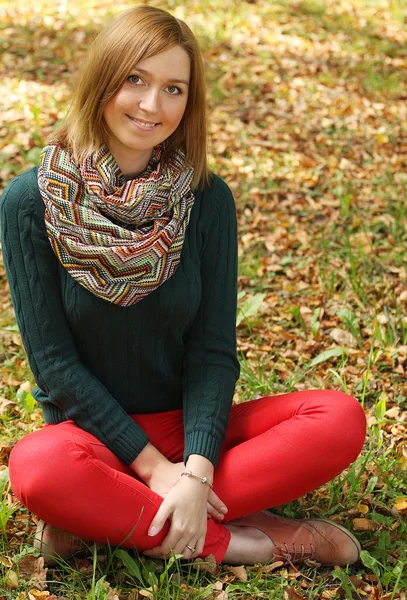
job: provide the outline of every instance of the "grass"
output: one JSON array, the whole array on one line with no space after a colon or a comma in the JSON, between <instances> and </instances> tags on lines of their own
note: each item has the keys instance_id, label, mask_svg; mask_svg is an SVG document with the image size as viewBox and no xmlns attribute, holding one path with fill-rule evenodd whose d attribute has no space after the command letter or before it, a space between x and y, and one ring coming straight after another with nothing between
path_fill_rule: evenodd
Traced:
<instances>
[{"instance_id":1,"label":"grass","mask_svg":"<svg viewBox=\"0 0 407 600\"><path fill-rule=\"evenodd\" d=\"M63 562L47 574L48 590L22 576L21 558L36 556L32 544L35 521L12 495L7 482L7 460L11 447L24 435L42 426L41 416L31 399L26 381L33 381L16 328L4 271L0 271L0 599L65 598L80 600L110 600L216 598L220 600L353 598L404 600L407 587L407 538L405 509L398 510L399 500L407 496L406 374L407 370L407 318L405 130L407 121L405 72L407 32L403 23L407 9L403 2L356 0L340 3L329 0L236 2L159 0L154 4L172 9L201 35L209 77L211 119L210 160L212 168L229 183L236 197L240 237L238 346L242 372L235 399L238 403L266 394L324 387L343 390L360 398L370 425L363 453L347 471L314 493L277 509L289 518L323 514L354 530L363 547L362 561L347 569L252 567L237 573L228 567L152 561L123 550L107 549L80 561ZM0 119L0 177L4 183L38 161L38 149L63 115L71 77L83 58L84 50L106 16L133 4L128 1L92 0L26 3L0 1L0 41L4 54L0 87L6 108ZM346 342L339 343L332 337L336 329Z\"/></svg>"}]
</instances>

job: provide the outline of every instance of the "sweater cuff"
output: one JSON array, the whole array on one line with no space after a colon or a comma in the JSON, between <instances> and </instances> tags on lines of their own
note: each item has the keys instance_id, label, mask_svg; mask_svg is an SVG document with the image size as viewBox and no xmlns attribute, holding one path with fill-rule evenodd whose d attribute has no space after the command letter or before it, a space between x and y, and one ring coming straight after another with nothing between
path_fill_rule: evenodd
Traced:
<instances>
[{"instance_id":1,"label":"sweater cuff","mask_svg":"<svg viewBox=\"0 0 407 600\"><path fill-rule=\"evenodd\" d=\"M149 441L147 434L133 421L130 421L129 423L112 441L110 448L123 463L129 466L146 446Z\"/></svg>"},{"instance_id":2,"label":"sweater cuff","mask_svg":"<svg viewBox=\"0 0 407 600\"><path fill-rule=\"evenodd\" d=\"M216 468L219 457L221 442L217 439L213 437L210 433L202 431L194 431L186 435L185 441L184 458L185 465L191 453L203 456L212 462L213 466Z\"/></svg>"}]
</instances>

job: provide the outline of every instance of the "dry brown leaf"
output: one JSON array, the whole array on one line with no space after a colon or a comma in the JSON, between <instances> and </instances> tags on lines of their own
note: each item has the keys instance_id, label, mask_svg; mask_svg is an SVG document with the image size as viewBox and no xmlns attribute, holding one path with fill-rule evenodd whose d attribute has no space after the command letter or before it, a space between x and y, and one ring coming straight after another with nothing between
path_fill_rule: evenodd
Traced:
<instances>
[{"instance_id":1,"label":"dry brown leaf","mask_svg":"<svg viewBox=\"0 0 407 600\"><path fill-rule=\"evenodd\" d=\"M26 581L30 580L33 576L35 571L36 563L38 559L32 555L26 555L20 559L18 563L19 573L20 577Z\"/></svg>"},{"instance_id":2,"label":"dry brown leaf","mask_svg":"<svg viewBox=\"0 0 407 600\"><path fill-rule=\"evenodd\" d=\"M10 568L13 566L13 562L12 561L8 556L0 554L0 563L5 566L5 567Z\"/></svg>"},{"instance_id":3,"label":"dry brown leaf","mask_svg":"<svg viewBox=\"0 0 407 600\"><path fill-rule=\"evenodd\" d=\"M284 565L284 562L282 561L277 561L268 565L263 568L262 567L262 572L267 573L269 573L274 570L279 568Z\"/></svg>"},{"instance_id":4,"label":"dry brown leaf","mask_svg":"<svg viewBox=\"0 0 407 600\"><path fill-rule=\"evenodd\" d=\"M235 575L238 580L245 582L248 580L247 572L245 566L241 565L242 566L228 566L227 568Z\"/></svg>"},{"instance_id":5,"label":"dry brown leaf","mask_svg":"<svg viewBox=\"0 0 407 600\"><path fill-rule=\"evenodd\" d=\"M194 567L202 571L207 571L214 576L218 569L218 565L215 558L213 554L211 554L204 558L196 558L193 563Z\"/></svg>"},{"instance_id":6,"label":"dry brown leaf","mask_svg":"<svg viewBox=\"0 0 407 600\"><path fill-rule=\"evenodd\" d=\"M393 406L393 407L387 410L386 409L385 416L386 416L391 419L396 419L398 418L400 414L400 410L401 410L399 406Z\"/></svg>"},{"instance_id":7,"label":"dry brown leaf","mask_svg":"<svg viewBox=\"0 0 407 600\"><path fill-rule=\"evenodd\" d=\"M353 335L348 331L339 328L335 328L330 331L330 337L339 345L351 348L357 348L357 342Z\"/></svg>"},{"instance_id":8,"label":"dry brown leaf","mask_svg":"<svg viewBox=\"0 0 407 600\"><path fill-rule=\"evenodd\" d=\"M24 391L28 394L29 393L31 393L33 386L31 382L30 381L26 381L21 384L19 389L20 389Z\"/></svg>"},{"instance_id":9,"label":"dry brown leaf","mask_svg":"<svg viewBox=\"0 0 407 600\"><path fill-rule=\"evenodd\" d=\"M223 591L216 595L216 599L219 600L228 600L228 592L224 591Z\"/></svg>"},{"instance_id":10,"label":"dry brown leaf","mask_svg":"<svg viewBox=\"0 0 407 600\"><path fill-rule=\"evenodd\" d=\"M366 518L357 518L353 519L353 529L356 531L371 531L375 529L373 523Z\"/></svg>"},{"instance_id":11,"label":"dry brown leaf","mask_svg":"<svg viewBox=\"0 0 407 600\"><path fill-rule=\"evenodd\" d=\"M149 600L154 600L155 596L155 589L154 591L152 587L148 587L150 588L138 590L139 595L143 596L144 597L149 598Z\"/></svg>"},{"instance_id":12,"label":"dry brown leaf","mask_svg":"<svg viewBox=\"0 0 407 600\"><path fill-rule=\"evenodd\" d=\"M47 589L47 584L46 580L48 568L44 567L44 557L35 558L33 555L27 555L19 560L18 564L19 574L21 578L35 585L36 589L43 590Z\"/></svg>"}]
</instances>

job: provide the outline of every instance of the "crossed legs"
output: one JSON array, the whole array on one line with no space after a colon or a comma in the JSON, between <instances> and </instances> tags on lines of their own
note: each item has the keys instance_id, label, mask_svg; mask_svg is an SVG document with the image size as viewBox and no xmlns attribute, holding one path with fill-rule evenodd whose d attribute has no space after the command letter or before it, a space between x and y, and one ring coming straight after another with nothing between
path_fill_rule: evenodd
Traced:
<instances>
[{"instance_id":1,"label":"crossed legs","mask_svg":"<svg viewBox=\"0 0 407 600\"><path fill-rule=\"evenodd\" d=\"M227 434L215 473L214 490L229 509L226 522L261 510L286 503L311 491L334 477L355 460L361 449L365 435L365 416L356 400L340 392L328 391L307 391L269 397L233 406ZM49 524L89 540L143 550L159 545L168 531L168 525L158 536L148 537L147 530L163 499L136 478L132 471L92 435L80 429L71 420L57 425L50 425L25 437L17 444L10 457L10 477L14 492L24 505ZM183 439L182 410L154 415L133 415L134 420L148 433L151 442L172 462L182 461ZM220 563L229 546L232 529L210 518L203 555L213 554Z\"/></svg>"}]
</instances>

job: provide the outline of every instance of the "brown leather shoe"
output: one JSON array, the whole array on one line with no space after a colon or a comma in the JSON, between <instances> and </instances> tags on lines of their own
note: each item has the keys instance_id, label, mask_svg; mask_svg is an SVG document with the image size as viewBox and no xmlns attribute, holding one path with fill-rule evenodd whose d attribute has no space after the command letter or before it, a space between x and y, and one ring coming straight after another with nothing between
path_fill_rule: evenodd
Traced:
<instances>
[{"instance_id":1,"label":"brown leather shoe","mask_svg":"<svg viewBox=\"0 0 407 600\"><path fill-rule=\"evenodd\" d=\"M310 560L315 561L322 565L337 565L342 566L353 563L358 560L361 548L356 538L342 526L328 520L320 518L301 520L297 520L280 517L266 511L249 515L242 519L230 521L229 524L237 526L245 526L257 528L266 534L274 544L273 553L273 559L282 561L287 564L293 564Z\"/></svg>"},{"instance_id":2,"label":"brown leather shoe","mask_svg":"<svg viewBox=\"0 0 407 600\"><path fill-rule=\"evenodd\" d=\"M41 520L38 523L34 539L34 546L41 554L44 558L45 565L50 566L56 565L59 559L66 559L75 555L91 550L93 543L87 542L81 538L73 534L54 527ZM97 547L102 547L99 543Z\"/></svg>"}]
</instances>

